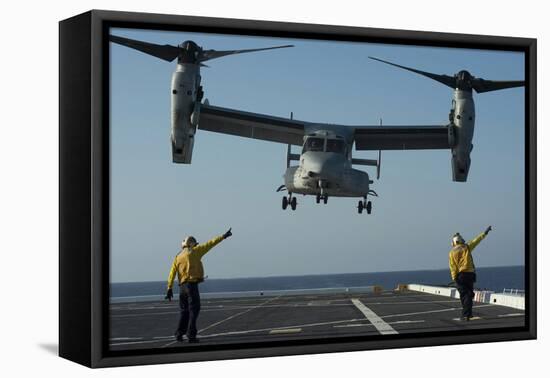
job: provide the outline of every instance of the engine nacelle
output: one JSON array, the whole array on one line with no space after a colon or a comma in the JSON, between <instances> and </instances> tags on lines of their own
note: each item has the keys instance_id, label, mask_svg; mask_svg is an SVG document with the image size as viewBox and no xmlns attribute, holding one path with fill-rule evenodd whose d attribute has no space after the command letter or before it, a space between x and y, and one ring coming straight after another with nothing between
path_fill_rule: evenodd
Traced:
<instances>
[{"instance_id":1,"label":"engine nacelle","mask_svg":"<svg viewBox=\"0 0 550 378\"><path fill-rule=\"evenodd\" d=\"M472 142L474 132L475 120L475 107L471 91L461 90L458 89L454 91L453 105L450 116L451 120L451 126L453 129L453 137L454 141L452 149L452 165L453 181L462 182L467 181L468 174L471 162L470 155L473 147Z\"/></svg>"},{"instance_id":2,"label":"engine nacelle","mask_svg":"<svg viewBox=\"0 0 550 378\"><path fill-rule=\"evenodd\" d=\"M190 164L192 160L193 149L194 145L194 136L189 136L179 147L172 139L172 155L174 163L186 164Z\"/></svg>"},{"instance_id":3,"label":"engine nacelle","mask_svg":"<svg viewBox=\"0 0 550 378\"><path fill-rule=\"evenodd\" d=\"M199 69L197 65L189 64L178 64L177 69L172 75L171 90L171 138L173 163L179 163L190 164L192 159L194 140L200 109L200 104L196 100L200 82Z\"/></svg>"}]
</instances>

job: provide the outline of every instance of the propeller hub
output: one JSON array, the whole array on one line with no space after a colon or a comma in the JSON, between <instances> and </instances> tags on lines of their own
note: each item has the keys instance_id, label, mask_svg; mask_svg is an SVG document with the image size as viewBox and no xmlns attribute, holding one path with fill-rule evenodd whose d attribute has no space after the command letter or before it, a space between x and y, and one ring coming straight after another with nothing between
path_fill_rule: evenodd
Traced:
<instances>
[{"instance_id":1,"label":"propeller hub","mask_svg":"<svg viewBox=\"0 0 550 378\"><path fill-rule=\"evenodd\" d=\"M465 70L462 70L455 74L456 84L456 88L462 90L472 90L472 81L474 78L469 72Z\"/></svg>"},{"instance_id":2,"label":"propeller hub","mask_svg":"<svg viewBox=\"0 0 550 378\"><path fill-rule=\"evenodd\" d=\"M178 59L178 63L189 63L198 64L198 58L202 50L194 41L188 40L178 45L181 51Z\"/></svg>"},{"instance_id":3,"label":"propeller hub","mask_svg":"<svg viewBox=\"0 0 550 378\"><path fill-rule=\"evenodd\" d=\"M179 47L185 50L193 51L198 50L200 49L198 45L193 41L189 40L187 40L178 45L180 46Z\"/></svg>"}]
</instances>

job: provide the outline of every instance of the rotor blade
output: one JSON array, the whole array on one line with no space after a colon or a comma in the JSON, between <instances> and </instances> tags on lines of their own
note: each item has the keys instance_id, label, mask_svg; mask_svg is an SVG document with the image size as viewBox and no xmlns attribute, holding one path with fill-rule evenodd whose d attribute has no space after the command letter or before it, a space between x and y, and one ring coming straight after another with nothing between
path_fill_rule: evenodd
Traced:
<instances>
[{"instance_id":1,"label":"rotor blade","mask_svg":"<svg viewBox=\"0 0 550 378\"><path fill-rule=\"evenodd\" d=\"M279 46L264 48L253 49L235 50L220 51L214 50L203 50L200 55L198 59L199 62L203 62L209 60L219 58L225 56L236 54L246 53L283 48L294 47L294 45L286 45L282 46Z\"/></svg>"},{"instance_id":2,"label":"rotor blade","mask_svg":"<svg viewBox=\"0 0 550 378\"><path fill-rule=\"evenodd\" d=\"M477 78L472 81L472 88L476 90L477 93L481 93L509 88L520 87L525 85L525 81L497 81L485 80Z\"/></svg>"},{"instance_id":3,"label":"rotor blade","mask_svg":"<svg viewBox=\"0 0 550 378\"><path fill-rule=\"evenodd\" d=\"M380 59L373 57L368 57L371 59L384 63L403 69L425 76L441 83L454 89L456 85L456 81L455 78L447 75L440 75L427 72L407 67L393 63Z\"/></svg>"},{"instance_id":4,"label":"rotor blade","mask_svg":"<svg viewBox=\"0 0 550 378\"><path fill-rule=\"evenodd\" d=\"M142 52L170 62L177 58L180 53L180 48L170 45L160 45L116 36L110 34L109 39L112 42L132 48Z\"/></svg>"}]
</instances>

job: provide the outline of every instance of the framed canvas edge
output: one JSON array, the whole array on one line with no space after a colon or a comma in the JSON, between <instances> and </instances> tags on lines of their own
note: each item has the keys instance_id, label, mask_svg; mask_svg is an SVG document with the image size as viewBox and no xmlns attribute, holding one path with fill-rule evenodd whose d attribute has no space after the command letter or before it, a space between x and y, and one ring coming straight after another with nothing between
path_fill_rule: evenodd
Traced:
<instances>
[{"instance_id":1,"label":"framed canvas edge","mask_svg":"<svg viewBox=\"0 0 550 378\"><path fill-rule=\"evenodd\" d=\"M529 331L519 331L515 332L505 332L486 335L463 335L448 337L434 336L418 338L383 340L324 344L321 340L318 344L302 346L266 347L258 348L236 349L217 351L185 352L160 354L146 354L133 356L113 357L105 357L96 361L92 367L97 368L140 365L207 361L285 356L332 353L354 352L374 350L380 350L423 347L433 347L462 344L476 344L494 342L509 342L535 339Z\"/></svg>"},{"instance_id":2,"label":"framed canvas edge","mask_svg":"<svg viewBox=\"0 0 550 378\"><path fill-rule=\"evenodd\" d=\"M532 339L536 337L536 39L526 38L396 30L343 26L305 24L155 14L94 10L89 12L91 19L91 130L90 137L92 160L90 171L92 183L90 203L91 211L91 281L88 286L91 293L91 352L90 367L100 367L258 357L365 350L376 349L401 348ZM529 290L527 296L528 326L526 331L454 336L438 336L409 339L383 340L324 344L290 347L267 347L259 349L241 349L207 352L155 354L118 357L106 357L104 342L105 320L103 306L108 305L108 291L105 287L104 279L108 273L104 270L105 248L109 244L105 237L106 225L103 221L108 214L108 194L104 179L109 167L109 157L105 155L105 122L108 117L108 104L103 94L106 73L104 26L112 22L119 23L138 23L152 25L190 25L204 27L213 27L230 30L245 30L253 34L278 30L287 33L304 33L314 38L322 38L328 35L345 39L353 36L372 37L415 44L438 45L478 48L491 45L497 49L515 49L526 52L526 79L528 86L526 101L526 171L529 190L526 199L526 245L526 268L529 274L527 283Z\"/></svg>"},{"instance_id":3,"label":"framed canvas edge","mask_svg":"<svg viewBox=\"0 0 550 378\"><path fill-rule=\"evenodd\" d=\"M91 365L91 346L93 342L91 332L91 298L92 294L90 284L92 272L90 261L90 244L91 230L90 223L92 208L90 201L91 181L89 165L92 147L89 135L91 130L90 115L91 56L90 52L91 40L90 31L91 11L59 23L59 260L58 264L59 270L59 356L87 366ZM74 127L75 123L81 127Z\"/></svg>"}]
</instances>

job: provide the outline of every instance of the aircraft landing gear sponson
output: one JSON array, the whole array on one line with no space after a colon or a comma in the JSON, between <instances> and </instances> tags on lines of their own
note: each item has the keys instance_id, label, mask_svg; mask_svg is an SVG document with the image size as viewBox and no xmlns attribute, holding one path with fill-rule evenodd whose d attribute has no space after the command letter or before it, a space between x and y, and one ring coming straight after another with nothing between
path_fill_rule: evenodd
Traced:
<instances>
[{"instance_id":1,"label":"aircraft landing gear sponson","mask_svg":"<svg viewBox=\"0 0 550 378\"><path fill-rule=\"evenodd\" d=\"M371 214L372 209L372 205L371 201L366 202L366 197L363 201L359 201L358 204L357 209L358 207L358 213L361 214L362 214L364 208L365 209L367 210L367 214Z\"/></svg>"},{"instance_id":2,"label":"aircraft landing gear sponson","mask_svg":"<svg viewBox=\"0 0 550 378\"><path fill-rule=\"evenodd\" d=\"M291 192L289 195L282 198L282 209L284 210L288 209L287 208L289 204L290 206L293 211L296 210L297 205L297 201L296 197L293 197Z\"/></svg>"}]
</instances>

